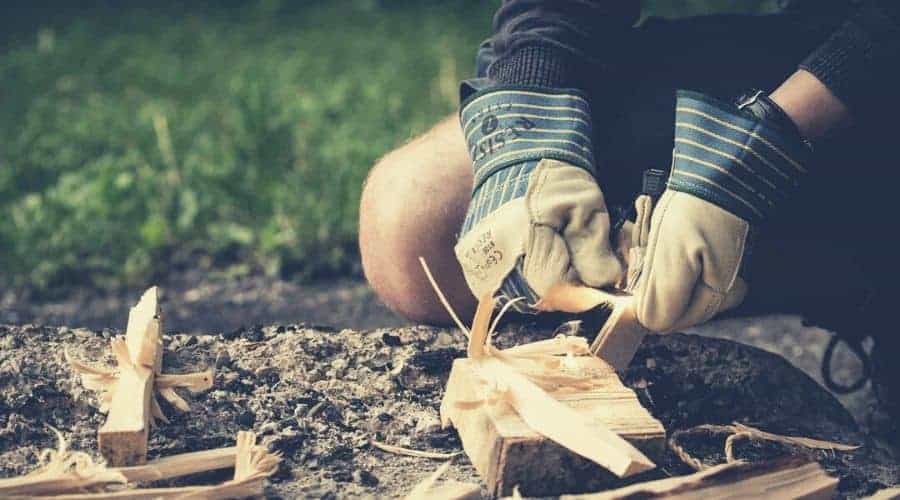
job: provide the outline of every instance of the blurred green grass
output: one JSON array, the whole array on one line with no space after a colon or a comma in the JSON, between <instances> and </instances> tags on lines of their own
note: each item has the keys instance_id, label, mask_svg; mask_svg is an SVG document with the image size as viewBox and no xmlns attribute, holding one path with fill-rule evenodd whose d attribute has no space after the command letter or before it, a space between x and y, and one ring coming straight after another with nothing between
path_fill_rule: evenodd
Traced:
<instances>
[{"instance_id":1,"label":"blurred green grass","mask_svg":"<svg viewBox=\"0 0 900 500\"><path fill-rule=\"evenodd\" d=\"M273 273L315 276L346 272L354 266L358 197L367 170L380 155L424 130L455 108L457 81L470 75L476 46L489 32L494 2L392 2L356 1L290 3L267 0L225 9L204 7L174 12L127 9L111 15L82 16L59 29L42 28L11 45L0 58L0 277L7 286L46 290L75 284L106 287L141 283L179 256L196 256ZM699 13L709 8L709 0L646 3L647 11L667 15ZM737 9L756 9L758 1L743 1ZM718 6L734 11L734 3L718 2Z\"/></svg>"}]
</instances>

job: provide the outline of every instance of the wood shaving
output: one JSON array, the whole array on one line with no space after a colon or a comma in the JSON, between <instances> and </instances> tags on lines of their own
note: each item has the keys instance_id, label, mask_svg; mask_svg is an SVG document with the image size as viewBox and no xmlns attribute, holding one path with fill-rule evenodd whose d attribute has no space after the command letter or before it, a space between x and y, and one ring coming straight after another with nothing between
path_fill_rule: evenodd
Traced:
<instances>
[{"instance_id":1,"label":"wood shaving","mask_svg":"<svg viewBox=\"0 0 900 500\"><path fill-rule=\"evenodd\" d=\"M432 459L448 460L463 453L461 452L444 453L438 452L430 452L417 450L391 445L373 440L369 443L374 447L387 452L407 456Z\"/></svg>"}]
</instances>

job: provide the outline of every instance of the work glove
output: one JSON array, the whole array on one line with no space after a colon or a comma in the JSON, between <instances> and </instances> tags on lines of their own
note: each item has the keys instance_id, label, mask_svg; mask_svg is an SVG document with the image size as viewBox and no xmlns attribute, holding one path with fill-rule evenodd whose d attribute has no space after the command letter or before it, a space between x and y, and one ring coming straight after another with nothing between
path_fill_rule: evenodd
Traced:
<instances>
[{"instance_id":1,"label":"work glove","mask_svg":"<svg viewBox=\"0 0 900 500\"><path fill-rule=\"evenodd\" d=\"M591 116L588 102L578 91L507 87L478 90L464 100L460 112L461 125L473 163L474 173L473 195L455 250L470 289L479 298L491 293L502 299L526 298L513 306L521 312L535 312L541 308L540 299L553 286L564 282L600 287L614 283L622 272L622 265L609 246L610 219L603 195L594 177Z\"/></svg>"},{"instance_id":2,"label":"work glove","mask_svg":"<svg viewBox=\"0 0 900 500\"><path fill-rule=\"evenodd\" d=\"M637 260L640 269L628 271L634 288L637 320L649 329L660 332L673 331L705 322L720 312L739 305L747 293L747 273L754 236L795 191L811 154L811 148L784 112L761 92L755 92L736 106L695 92L679 91L676 104L675 139L671 172L665 190L652 210L648 233L635 232L646 246ZM643 196L638 205L638 212L650 210L649 198Z\"/></svg>"}]
</instances>

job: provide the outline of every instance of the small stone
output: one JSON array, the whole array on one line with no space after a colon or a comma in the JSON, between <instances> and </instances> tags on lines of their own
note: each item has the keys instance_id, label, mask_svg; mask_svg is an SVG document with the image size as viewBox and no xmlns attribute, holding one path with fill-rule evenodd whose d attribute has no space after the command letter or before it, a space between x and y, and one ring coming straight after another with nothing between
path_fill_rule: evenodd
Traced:
<instances>
[{"instance_id":1,"label":"small stone","mask_svg":"<svg viewBox=\"0 0 900 500\"><path fill-rule=\"evenodd\" d=\"M374 371L384 371L388 368L391 363L391 358L389 352L379 351L374 354L366 363L369 368Z\"/></svg>"},{"instance_id":2,"label":"small stone","mask_svg":"<svg viewBox=\"0 0 900 500\"><path fill-rule=\"evenodd\" d=\"M277 438L273 443L274 447L278 450L283 452L292 457L297 451L301 449L304 440L304 436L302 433L295 429L288 427L280 431Z\"/></svg>"},{"instance_id":3,"label":"small stone","mask_svg":"<svg viewBox=\"0 0 900 500\"><path fill-rule=\"evenodd\" d=\"M233 340L237 339L246 328L242 324L239 328L222 333L222 337L226 340Z\"/></svg>"},{"instance_id":4,"label":"small stone","mask_svg":"<svg viewBox=\"0 0 900 500\"><path fill-rule=\"evenodd\" d=\"M274 422L267 422L259 427L258 431L261 436L275 433L278 429L278 424Z\"/></svg>"},{"instance_id":5,"label":"small stone","mask_svg":"<svg viewBox=\"0 0 900 500\"><path fill-rule=\"evenodd\" d=\"M193 336L196 340L198 346L206 346L210 345L214 343L216 339L213 335L207 335L199 335Z\"/></svg>"},{"instance_id":6,"label":"small stone","mask_svg":"<svg viewBox=\"0 0 900 500\"><path fill-rule=\"evenodd\" d=\"M435 347L441 348L442 347L450 347L454 345L456 341L452 335L446 332L441 331L437 336L434 342Z\"/></svg>"},{"instance_id":7,"label":"small stone","mask_svg":"<svg viewBox=\"0 0 900 500\"><path fill-rule=\"evenodd\" d=\"M402 345L402 342L400 336L392 334L386 331L382 336L382 342L386 345L392 347L397 347Z\"/></svg>"},{"instance_id":8,"label":"small stone","mask_svg":"<svg viewBox=\"0 0 900 500\"><path fill-rule=\"evenodd\" d=\"M83 339L89 338L94 336L93 332L87 329L83 328L77 328L71 331L77 337Z\"/></svg>"},{"instance_id":9,"label":"small stone","mask_svg":"<svg viewBox=\"0 0 900 500\"><path fill-rule=\"evenodd\" d=\"M418 438L441 430L441 425L439 420L435 417L431 415L423 415L417 422L415 426L414 433Z\"/></svg>"},{"instance_id":10,"label":"small stone","mask_svg":"<svg viewBox=\"0 0 900 500\"><path fill-rule=\"evenodd\" d=\"M377 486L380 482L378 478L370 472L364 469L357 469L353 472L352 477L353 481L359 484L366 486Z\"/></svg>"},{"instance_id":11,"label":"small stone","mask_svg":"<svg viewBox=\"0 0 900 500\"><path fill-rule=\"evenodd\" d=\"M210 397L214 399L221 400L226 399L228 398L228 394L226 391L222 390L215 390L210 393Z\"/></svg>"},{"instance_id":12,"label":"small stone","mask_svg":"<svg viewBox=\"0 0 900 500\"><path fill-rule=\"evenodd\" d=\"M216 368L220 368L227 365L231 363L231 358L225 347L218 349L217 353L215 363Z\"/></svg>"},{"instance_id":13,"label":"small stone","mask_svg":"<svg viewBox=\"0 0 900 500\"><path fill-rule=\"evenodd\" d=\"M261 325L255 325L253 328L247 329L242 332L241 335L243 338L251 342L259 342L264 340L265 336Z\"/></svg>"},{"instance_id":14,"label":"small stone","mask_svg":"<svg viewBox=\"0 0 900 500\"><path fill-rule=\"evenodd\" d=\"M333 369L336 376L341 376L346 369L348 365L347 359L342 358L334 359L331 364L331 368Z\"/></svg>"},{"instance_id":15,"label":"small stone","mask_svg":"<svg viewBox=\"0 0 900 500\"><path fill-rule=\"evenodd\" d=\"M280 376L278 370L275 368L270 366L268 367L262 367L256 370L254 373L257 378L258 379L269 385L273 385L280 380Z\"/></svg>"},{"instance_id":16,"label":"small stone","mask_svg":"<svg viewBox=\"0 0 900 500\"><path fill-rule=\"evenodd\" d=\"M255 416L253 412L249 411L244 411L238 415L237 420L236 418L237 423L240 427L248 429L252 428L255 422Z\"/></svg>"}]
</instances>

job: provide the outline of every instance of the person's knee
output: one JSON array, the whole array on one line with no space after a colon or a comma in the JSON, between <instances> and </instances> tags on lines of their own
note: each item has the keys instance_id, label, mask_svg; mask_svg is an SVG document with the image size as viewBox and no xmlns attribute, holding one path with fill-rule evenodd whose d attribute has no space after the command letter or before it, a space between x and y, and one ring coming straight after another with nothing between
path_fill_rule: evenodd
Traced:
<instances>
[{"instance_id":1,"label":"person's knee","mask_svg":"<svg viewBox=\"0 0 900 500\"><path fill-rule=\"evenodd\" d=\"M424 136L387 155L371 171L364 187L361 200L359 238L363 267L368 280L383 302L394 311L414 321L446 323L448 317L427 280L418 260L420 256L424 258L444 292L461 314L470 312L474 301L466 286L453 252L455 237L463 219L470 195L471 179L469 160L456 124L444 121Z\"/></svg>"}]
</instances>

